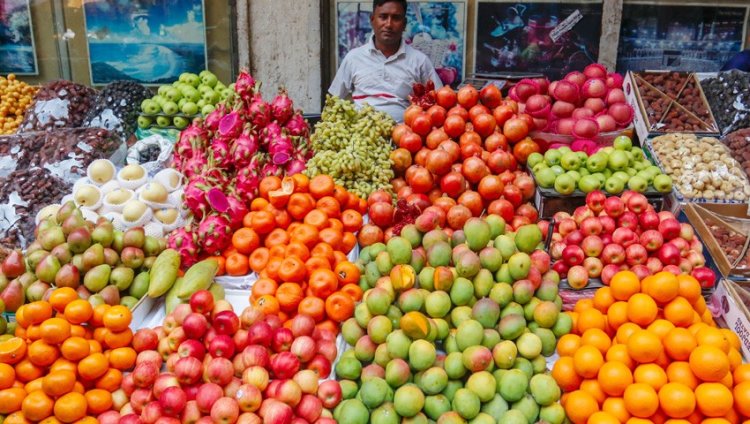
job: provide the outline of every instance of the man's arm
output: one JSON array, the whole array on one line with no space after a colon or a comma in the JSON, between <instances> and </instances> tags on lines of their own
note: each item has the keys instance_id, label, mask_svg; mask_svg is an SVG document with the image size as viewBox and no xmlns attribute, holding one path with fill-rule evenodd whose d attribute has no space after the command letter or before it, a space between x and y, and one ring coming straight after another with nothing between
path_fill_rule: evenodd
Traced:
<instances>
[{"instance_id":1,"label":"man's arm","mask_svg":"<svg viewBox=\"0 0 750 424\"><path fill-rule=\"evenodd\" d=\"M422 63L420 76L422 81L420 82L425 83L429 80L433 81L436 90L443 86L442 82L434 67L429 58L425 57L424 63Z\"/></svg>"},{"instance_id":2,"label":"man's arm","mask_svg":"<svg viewBox=\"0 0 750 424\"><path fill-rule=\"evenodd\" d=\"M328 92L333 95L343 99L347 98L352 94L353 88L353 81L351 68L349 59L349 55L347 55L342 62L329 88Z\"/></svg>"}]
</instances>

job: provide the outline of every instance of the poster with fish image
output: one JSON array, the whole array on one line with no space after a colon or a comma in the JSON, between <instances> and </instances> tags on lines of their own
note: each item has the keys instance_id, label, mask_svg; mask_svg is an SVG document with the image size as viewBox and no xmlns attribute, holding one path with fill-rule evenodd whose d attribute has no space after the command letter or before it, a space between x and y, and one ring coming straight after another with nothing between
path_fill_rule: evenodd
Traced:
<instances>
[{"instance_id":1,"label":"poster with fish image","mask_svg":"<svg viewBox=\"0 0 750 424\"><path fill-rule=\"evenodd\" d=\"M403 36L406 43L426 54L432 62L443 83L447 85L457 86L464 79L465 57L466 19L467 7L466 1L408 1L407 6L407 24ZM372 34L370 19L373 8L373 1L336 1L336 65L340 64L349 51L366 43Z\"/></svg>"},{"instance_id":2,"label":"poster with fish image","mask_svg":"<svg viewBox=\"0 0 750 424\"><path fill-rule=\"evenodd\" d=\"M144 84L156 85L174 82L182 72L198 73L207 68L205 13L203 0L110 0L104 1L84 0L84 16L92 83L96 85L105 84L118 80L132 80Z\"/></svg>"},{"instance_id":3,"label":"poster with fish image","mask_svg":"<svg viewBox=\"0 0 750 424\"><path fill-rule=\"evenodd\" d=\"M0 0L0 74L34 75L38 74L37 62L33 31L29 5L29 0Z\"/></svg>"}]
</instances>

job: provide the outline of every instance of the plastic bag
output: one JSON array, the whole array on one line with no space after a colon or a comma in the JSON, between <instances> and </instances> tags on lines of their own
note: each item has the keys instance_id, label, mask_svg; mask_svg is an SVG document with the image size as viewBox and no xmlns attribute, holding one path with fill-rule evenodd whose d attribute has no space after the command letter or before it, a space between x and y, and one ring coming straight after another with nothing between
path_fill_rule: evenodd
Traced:
<instances>
[{"instance_id":1,"label":"plastic bag","mask_svg":"<svg viewBox=\"0 0 750 424\"><path fill-rule=\"evenodd\" d=\"M171 161L174 142L158 134L154 134L137 142L128 149L127 164L141 164L151 175L167 167Z\"/></svg>"},{"instance_id":2,"label":"plastic bag","mask_svg":"<svg viewBox=\"0 0 750 424\"><path fill-rule=\"evenodd\" d=\"M703 90L718 123L722 134L726 134L742 128L750 127L750 96L748 92L750 88L750 74L737 70L721 72L714 78L704 79L701 83Z\"/></svg>"},{"instance_id":3,"label":"plastic bag","mask_svg":"<svg viewBox=\"0 0 750 424\"><path fill-rule=\"evenodd\" d=\"M96 91L92 88L65 80L59 80L50 82L41 88L34 97L34 105L27 110L18 132L41 131L47 131L60 128L76 128L81 126L95 99Z\"/></svg>"},{"instance_id":4,"label":"plastic bag","mask_svg":"<svg viewBox=\"0 0 750 424\"><path fill-rule=\"evenodd\" d=\"M141 102L145 99L150 98L152 94L150 89L132 81L116 81L106 86L97 96L93 106L88 112L83 122L83 127L95 127L104 128L115 133L123 140L127 140L134 134Z\"/></svg>"}]
</instances>

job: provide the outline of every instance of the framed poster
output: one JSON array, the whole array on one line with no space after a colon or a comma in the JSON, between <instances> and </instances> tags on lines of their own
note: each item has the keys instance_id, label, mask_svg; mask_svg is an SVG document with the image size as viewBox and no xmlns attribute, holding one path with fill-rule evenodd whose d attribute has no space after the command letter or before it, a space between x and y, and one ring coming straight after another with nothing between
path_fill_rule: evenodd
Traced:
<instances>
[{"instance_id":1,"label":"framed poster","mask_svg":"<svg viewBox=\"0 0 750 424\"><path fill-rule=\"evenodd\" d=\"M748 6L715 4L707 5L677 5L627 3L623 5L621 29L618 48L617 71L624 72L629 70L666 69L680 71L707 72L716 72L733 56L741 50L745 39L748 14Z\"/></svg>"},{"instance_id":2,"label":"framed poster","mask_svg":"<svg viewBox=\"0 0 750 424\"><path fill-rule=\"evenodd\" d=\"M14 73L18 75L38 75L38 70L29 0L0 0L0 74Z\"/></svg>"},{"instance_id":3,"label":"framed poster","mask_svg":"<svg viewBox=\"0 0 750 424\"><path fill-rule=\"evenodd\" d=\"M474 62L474 73L478 75L517 74L543 74L555 80L573 70L581 70L587 65L597 61L601 31L602 11L602 0L580 1L521 2L502 0L498 1L478 1L476 9L476 42Z\"/></svg>"},{"instance_id":4,"label":"framed poster","mask_svg":"<svg viewBox=\"0 0 750 424\"><path fill-rule=\"evenodd\" d=\"M84 19L92 85L105 84L117 80L132 80L145 84L160 84L175 81L183 71L197 73L207 68L205 13L203 0L104 1L84 0Z\"/></svg>"},{"instance_id":5,"label":"framed poster","mask_svg":"<svg viewBox=\"0 0 750 424\"><path fill-rule=\"evenodd\" d=\"M407 9L407 26L403 35L406 43L426 54L431 60L444 84L456 86L463 80L465 63L466 1L409 1ZM336 68L350 50L365 44L372 33L370 18L372 11L372 1L336 1Z\"/></svg>"}]
</instances>

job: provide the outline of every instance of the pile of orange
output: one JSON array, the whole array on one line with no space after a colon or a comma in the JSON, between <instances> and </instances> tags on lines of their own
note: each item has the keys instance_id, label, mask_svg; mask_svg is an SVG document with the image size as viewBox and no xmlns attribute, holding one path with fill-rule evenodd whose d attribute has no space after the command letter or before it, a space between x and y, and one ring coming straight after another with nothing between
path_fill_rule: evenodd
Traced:
<instances>
[{"instance_id":1,"label":"pile of orange","mask_svg":"<svg viewBox=\"0 0 750 424\"><path fill-rule=\"evenodd\" d=\"M0 343L0 414L7 415L4 424L36 422L55 423L97 423L97 416L109 410L119 410L128 399L111 395L120 389L123 373L135 366L136 352L131 346L133 334L129 327L132 317L128 307L101 305L94 307L87 301L79 298L74 289L60 287L52 293L48 301L38 301L24 305L16 311L17 326L15 336Z\"/></svg>"},{"instance_id":2,"label":"pile of orange","mask_svg":"<svg viewBox=\"0 0 750 424\"><path fill-rule=\"evenodd\" d=\"M676 276L668 272L659 272L640 281L634 272L625 271L615 274L608 287L599 288L592 299L579 301L571 315L574 321L573 332L560 338L557 348L560 356L551 373L565 393L561 401L570 420L574 423L602 424L607 423L704 423L713 424L750 422L750 365L742 363L740 340L731 330L717 328L702 296L699 282L689 275Z\"/></svg>"},{"instance_id":3,"label":"pile of orange","mask_svg":"<svg viewBox=\"0 0 750 424\"><path fill-rule=\"evenodd\" d=\"M251 202L250 212L244 217L243 226L233 234L231 247L223 252L225 273L229 275L240 276L254 271L259 277L252 290L251 303L268 315L278 314L284 322L298 313L312 316L321 326L334 331L339 323L353 316L355 302L361 299L362 291L359 286L360 271L346 256L356 245L356 234L362 226L367 202L336 184L330 176L320 175L310 179L301 173L281 179L274 176L265 178L260 182L259 197Z\"/></svg>"}]
</instances>

